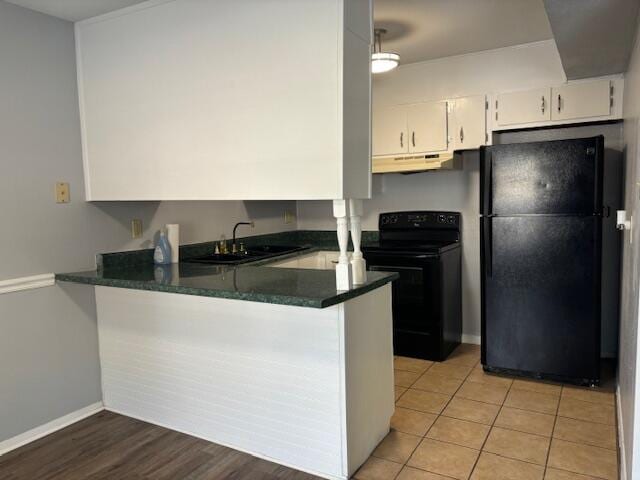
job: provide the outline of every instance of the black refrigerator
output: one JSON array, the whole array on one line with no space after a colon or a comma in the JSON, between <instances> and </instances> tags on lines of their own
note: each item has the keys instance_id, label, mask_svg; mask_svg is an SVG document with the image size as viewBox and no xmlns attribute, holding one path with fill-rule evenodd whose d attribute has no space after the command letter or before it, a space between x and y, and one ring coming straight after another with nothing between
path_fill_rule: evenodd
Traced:
<instances>
[{"instance_id":1,"label":"black refrigerator","mask_svg":"<svg viewBox=\"0 0 640 480\"><path fill-rule=\"evenodd\" d=\"M600 373L602 224L603 210L603 136L582 139L499 145L480 148L481 200L481 307L482 363L485 370L587 385L599 384Z\"/></svg>"}]
</instances>

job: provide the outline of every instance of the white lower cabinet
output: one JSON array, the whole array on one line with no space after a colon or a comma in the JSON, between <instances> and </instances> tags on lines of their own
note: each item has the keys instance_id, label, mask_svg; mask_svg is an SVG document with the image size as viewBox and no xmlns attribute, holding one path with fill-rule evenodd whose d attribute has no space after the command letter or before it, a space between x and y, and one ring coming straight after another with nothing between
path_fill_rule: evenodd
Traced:
<instances>
[{"instance_id":1,"label":"white lower cabinet","mask_svg":"<svg viewBox=\"0 0 640 480\"><path fill-rule=\"evenodd\" d=\"M458 98L452 101L452 130L453 150L475 149L487 143L487 125L486 118L487 110L486 95L473 96Z\"/></svg>"}]
</instances>

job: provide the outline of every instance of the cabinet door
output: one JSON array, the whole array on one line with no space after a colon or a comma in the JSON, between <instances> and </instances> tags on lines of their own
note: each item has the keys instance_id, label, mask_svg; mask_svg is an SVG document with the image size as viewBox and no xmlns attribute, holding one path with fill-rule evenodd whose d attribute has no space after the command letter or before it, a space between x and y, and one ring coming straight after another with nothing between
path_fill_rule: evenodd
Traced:
<instances>
[{"instance_id":1,"label":"cabinet door","mask_svg":"<svg viewBox=\"0 0 640 480\"><path fill-rule=\"evenodd\" d=\"M539 122L551 120L550 88L542 88L538 89L525 91L504 93L497 96L496 115L496 121L497 125L501 126Z\"/></svg>"},{"instance_id":2,"label":"cabinet door","mask_svg":"<svg viewBox=\"0 0 640 480\"><path fill-rule=\"evenodd\" d=\"M552 120L566 120L583 118L588 117L597 117L610 115L611 109L611 99L610 82L607 80L596 81L572 84L554 88L552 90Z\"/></svg>"},{"instance_id":3,"label":"cabinet door","mask_svg":"<svg viewBox=\"0 0 640 480\"><path fill-rule=\"evenodd\" d=\"M402 107L398 106L379 109L373 112L372 121L372 154L376 156L400 154L408 152L407 117L406 107Z\"/></svg>"},{"instance_id":4,"label":"cabinet door","mask_svg":"<svg viewBox=\"0 0 640 480\"><path fill-rule=\"evenodd\" d=\"M463 149L474 149L486 144L486 97L483 95L460 98L456 99L454 106L453 135L454 150Z\"/></svg>"},{"instance_id":5,"label":"cabinet door","mask_svg":"<svg viewBox=\"0 0 640 480\"><path fill-rule=\"evenodd\" d=\"M448 147L447 108L447 102L431 102L411 105L407 108L407 121L409 136L409 152L413 153L446 151Z\"/></svg>"}]
</instances>

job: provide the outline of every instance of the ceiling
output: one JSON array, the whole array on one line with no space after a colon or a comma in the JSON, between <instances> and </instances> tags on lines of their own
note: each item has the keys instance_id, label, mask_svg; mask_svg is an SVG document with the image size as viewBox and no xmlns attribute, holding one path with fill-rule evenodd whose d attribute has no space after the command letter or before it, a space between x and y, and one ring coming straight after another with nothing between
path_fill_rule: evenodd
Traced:
<instances>
[{"instance_id":1,"label":"ceiling","mask_svg":"<svg viewBox=\"0 0 640 480\"><path fill-rule=\"evenodd\" d=\"M553 37L542 0L375 0L374 20L376 27L384 27L389 31L383 39L383 50L400 53L402 64L412 63L450 56L487 50L549 39Z\"/></svg>"},{"instance_id":2,"label":"ceiling","mask_svg":"<svg viewBox=\"0 0 640 480\"><path fill-rule=\"evenodd\" d=\"M386 28L389 32L383 39L383 50L400 53L402 64L406 64L555 38L565 71L569 79L625 72L632 47L640 1L636 0L374 0L374 18L376 27ZM71 21L81 20L143 2L145 0L5 0L11 3Z\"/></svg>"},{"instance_id":3,"label":"ceiling","mask_svg":"<svg viewBox=\"0 0 640 480\"><path fill-rule=\"evenodd\" d=\"M6 0L7 2L67 20L72 21L76 21L93 17L98 15L143 2L145 0Z\"/></svg>"},{"instance_id":4,"label":"ceiling","mask_svg":"<svg viewBox=\"0 0 640 480\"><path fill-rule=\"evenodd\" d=\"M568 79L577 79L625 72L632 52L640 4L637 0L545 0L546 8L565 73Z\"/></svg>"}]
</instances>

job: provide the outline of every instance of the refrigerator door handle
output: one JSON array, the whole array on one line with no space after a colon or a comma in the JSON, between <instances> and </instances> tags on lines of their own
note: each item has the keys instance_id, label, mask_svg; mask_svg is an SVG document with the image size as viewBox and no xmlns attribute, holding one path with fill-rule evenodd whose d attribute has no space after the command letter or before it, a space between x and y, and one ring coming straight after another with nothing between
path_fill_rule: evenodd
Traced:
<instances>
[{"instance_id":1,"label":"refrigerator door handle","mask_svg":"<svg viewBox=\"0 0 640 480\"><path fill-rule=\"evenodd\" d=\"M487 277L492 277L492 217L485 217L484 220L484 256L485 272Z\"/></svg>"},{"instance_id":2,"label":"refrigerator door handle","mask_svg":"<svg viewBox=\"0 0 640 480\"><path fill-rule=\"evenodd\" d=\"M492 156L489 149L482 151L481 160L481 174L484 178L481 181L481 214L485 215L489 215L493 213L492 198L493 191L492 178Z\"/></svg>"}]
</instances>

